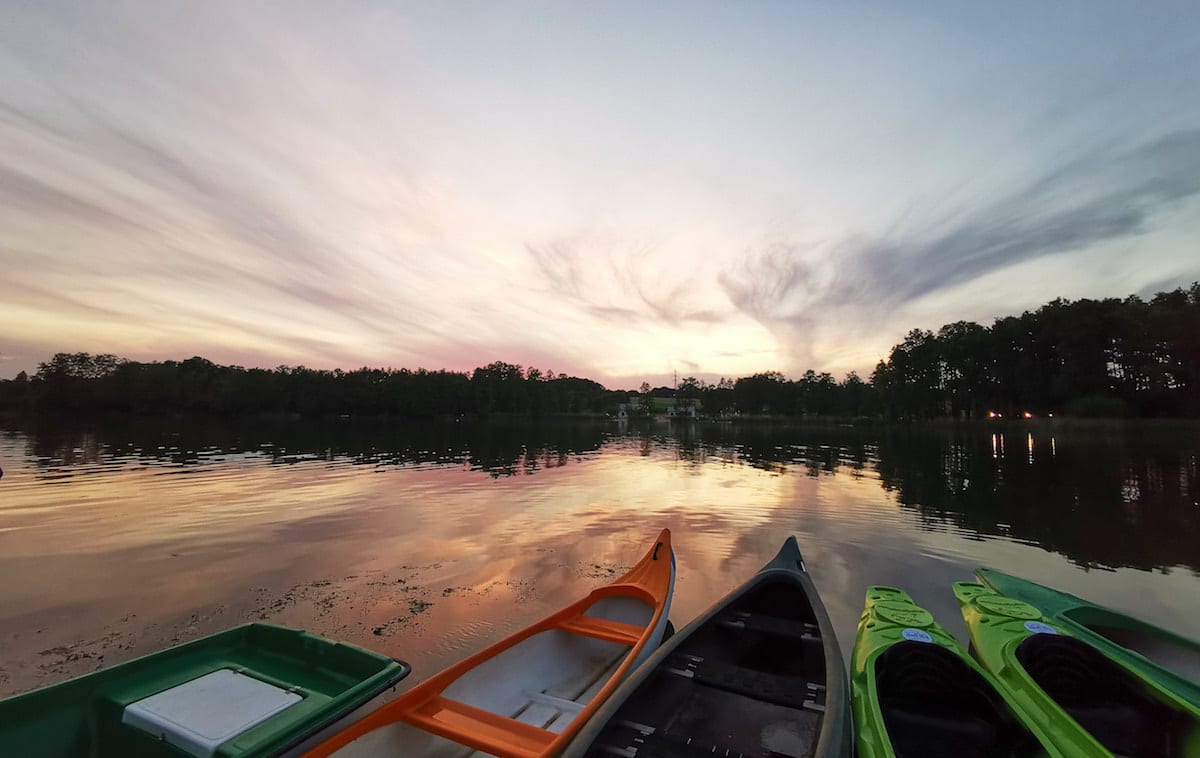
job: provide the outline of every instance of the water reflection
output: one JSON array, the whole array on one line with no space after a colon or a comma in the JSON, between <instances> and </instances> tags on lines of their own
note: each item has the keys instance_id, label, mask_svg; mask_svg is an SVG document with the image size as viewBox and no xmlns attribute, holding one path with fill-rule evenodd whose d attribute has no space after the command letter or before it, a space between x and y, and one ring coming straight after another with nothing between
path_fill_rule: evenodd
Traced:
<instances>
[{"instance_id":1,"label":"water reflection","mask_svg":"<svg viewBox=\"0 0 1200 758\"><path fill-rule=\"evenodd\" d=\"M0 696L256 618L298 626L410 659L422 671L434 670L549 612L623 568L662 525L675 529L679 571L673 617L682 624L763 564L787 534L797 534L847 652L867 584L902 584L953 630L959 613L947 586L984 563L1092 597L1193 635L1200 594L1200 520L1197 427L952 426L933 428L790 427L767 424L592 422L458 423L165 420L112 421L85 426L43 423L0 433L0 577Z\"/></svg>"},{"instance_id":2,"label":"water reflection","mask_svg":"<svg viewBox=\"0 0 1200 758\"><path fill-rule=\"evenodd\" d=\"M181 473L224 466L321 464L390 470L414 467L456 467L498 478L529 476L599 455L606 446L670 457L689 466L744 465L779 474L873 476L929 529L953 528L982 537L999 537L1036 544L1085 566L1155 568L1183 566L1200 571L1200 489L1197 484L1198 435L1195 427L1019 427L998 431L978 427L865 429L695 423L649 424L574 421L550 423L273 422L248 424L173 419L124 421L83 429L43 423L21 431L37 478L44 482L144 468L172 468ZM1026 438L1019 452L1006 449L1006 437Z\"/></svg>"}]
</instances>

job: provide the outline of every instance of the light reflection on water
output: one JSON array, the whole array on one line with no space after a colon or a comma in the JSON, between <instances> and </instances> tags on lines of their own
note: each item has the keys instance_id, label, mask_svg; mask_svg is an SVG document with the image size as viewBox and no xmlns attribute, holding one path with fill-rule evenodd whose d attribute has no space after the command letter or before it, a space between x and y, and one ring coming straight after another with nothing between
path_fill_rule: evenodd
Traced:
<instances>
[{"instance_id":1,"label":"light reflection on water","mask_svg":"<svg viewBox=\"0 0 1200 758\"><path fill-rule=\"evenodd\" d=\"M922 431L684 425L618 429L616 424L217 424L174 421L76 430L46 427L0 433L0 595L0 695L20 691L260 617L361 644L408 660L427 674L562 605L630 566L662 525L673 529L679 571L673 617L679 626L755 571L794 532L848 652L867 584L902 585L961 637L964 631L948 586L982 564L1025 575L1130 611L1193 636L1200 636L1200 518L1196 427L1100 430L1039 426Z\"/></svg>"}]
</instances>

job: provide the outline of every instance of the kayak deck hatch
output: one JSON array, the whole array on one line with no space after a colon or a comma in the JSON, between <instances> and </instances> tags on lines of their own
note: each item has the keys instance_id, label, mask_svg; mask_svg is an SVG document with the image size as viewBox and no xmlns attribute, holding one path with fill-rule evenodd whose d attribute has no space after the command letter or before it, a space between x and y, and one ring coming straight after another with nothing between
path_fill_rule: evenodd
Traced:
<instances>
[{"instance_id":1,"label":"kayak deck hatch","mask_svg":"<svg viewBox=\"0 0 1200 758\"><path fill-rule=\"evenodd\" d=\"M622 706L592 745L590 753L647 757L695 756L708 753L723 756L749 755L810 756L819 738L826 693L825 651L816 618L803 588L786 577L767 579L725 608L681 643Z\"/></svg>"},{"instance_id":2,"label":"kayak deck hatch","mask_svg":"<svg viewBox=\"0 0 1200 758\"><path fill-rule=\"evenodd\" d=\"M1142 682L1087 643L1065 635L1033 634L1019 644L1015 652L1017 660L1038 686L1079 724L1107 749L1117 755L1179 757L1187 755L1184 745L1195 742L1196 721L1189 715L1147 695Z\"/></svg>"},{"instance_id":3,"label":"kayak deck hatch","mask_svg":"<svg viewBox=\"0 0 1200 758\"><path fill-rule=\"evenodd\" d=\"M895 643L875 659L875 675L878 703L891 744L897 758L946 758L996 756L1019 758L1045 756L1045 751L1037 739L1016 719L992 686L959 656L939 645L913 641Z\"/></svg>"}]
</instances>

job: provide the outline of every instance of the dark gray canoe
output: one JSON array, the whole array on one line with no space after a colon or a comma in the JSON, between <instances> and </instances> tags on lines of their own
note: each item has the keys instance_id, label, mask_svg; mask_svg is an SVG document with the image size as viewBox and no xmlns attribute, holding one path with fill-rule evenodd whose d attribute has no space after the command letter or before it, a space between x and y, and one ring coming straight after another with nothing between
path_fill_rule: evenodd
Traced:
<instances>
[{"instance_id":1,"label":"dark gray canoe","mask_svg":"<svg viewBox=\"0 0 1200 758\"><path fill-rule=\"evenodd\" d=\"M774 559L748 581L671 638L626 680L567 747L562 757L687 758L693 756L787 758L850 757L853 745L849 695L843 660L829 619L807 572L795 538L790 536Z\"/></svg>"}]
</instances>

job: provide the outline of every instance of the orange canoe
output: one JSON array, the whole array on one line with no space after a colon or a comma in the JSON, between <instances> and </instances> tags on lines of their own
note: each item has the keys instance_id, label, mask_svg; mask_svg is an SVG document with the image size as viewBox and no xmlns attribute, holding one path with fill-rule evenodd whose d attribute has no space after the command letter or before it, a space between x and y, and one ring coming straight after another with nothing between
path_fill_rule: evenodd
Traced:
<instances>
[{"instance_id":1,"label":"orange canoe","mask_svg":"<svg viewBox=\"0 0 1200 758\"><path fill-rule=\"evenodd\" d=\"M313 758L335 754L341 758L365 756L465 756L476 750L500 757L525 758L556 755L628 674L660 645L666 628L675 575L675 561L668 530L663 530L643 559L621 578L541 621L444 670L305 754Z\"/></svg>"}]
</instances>

